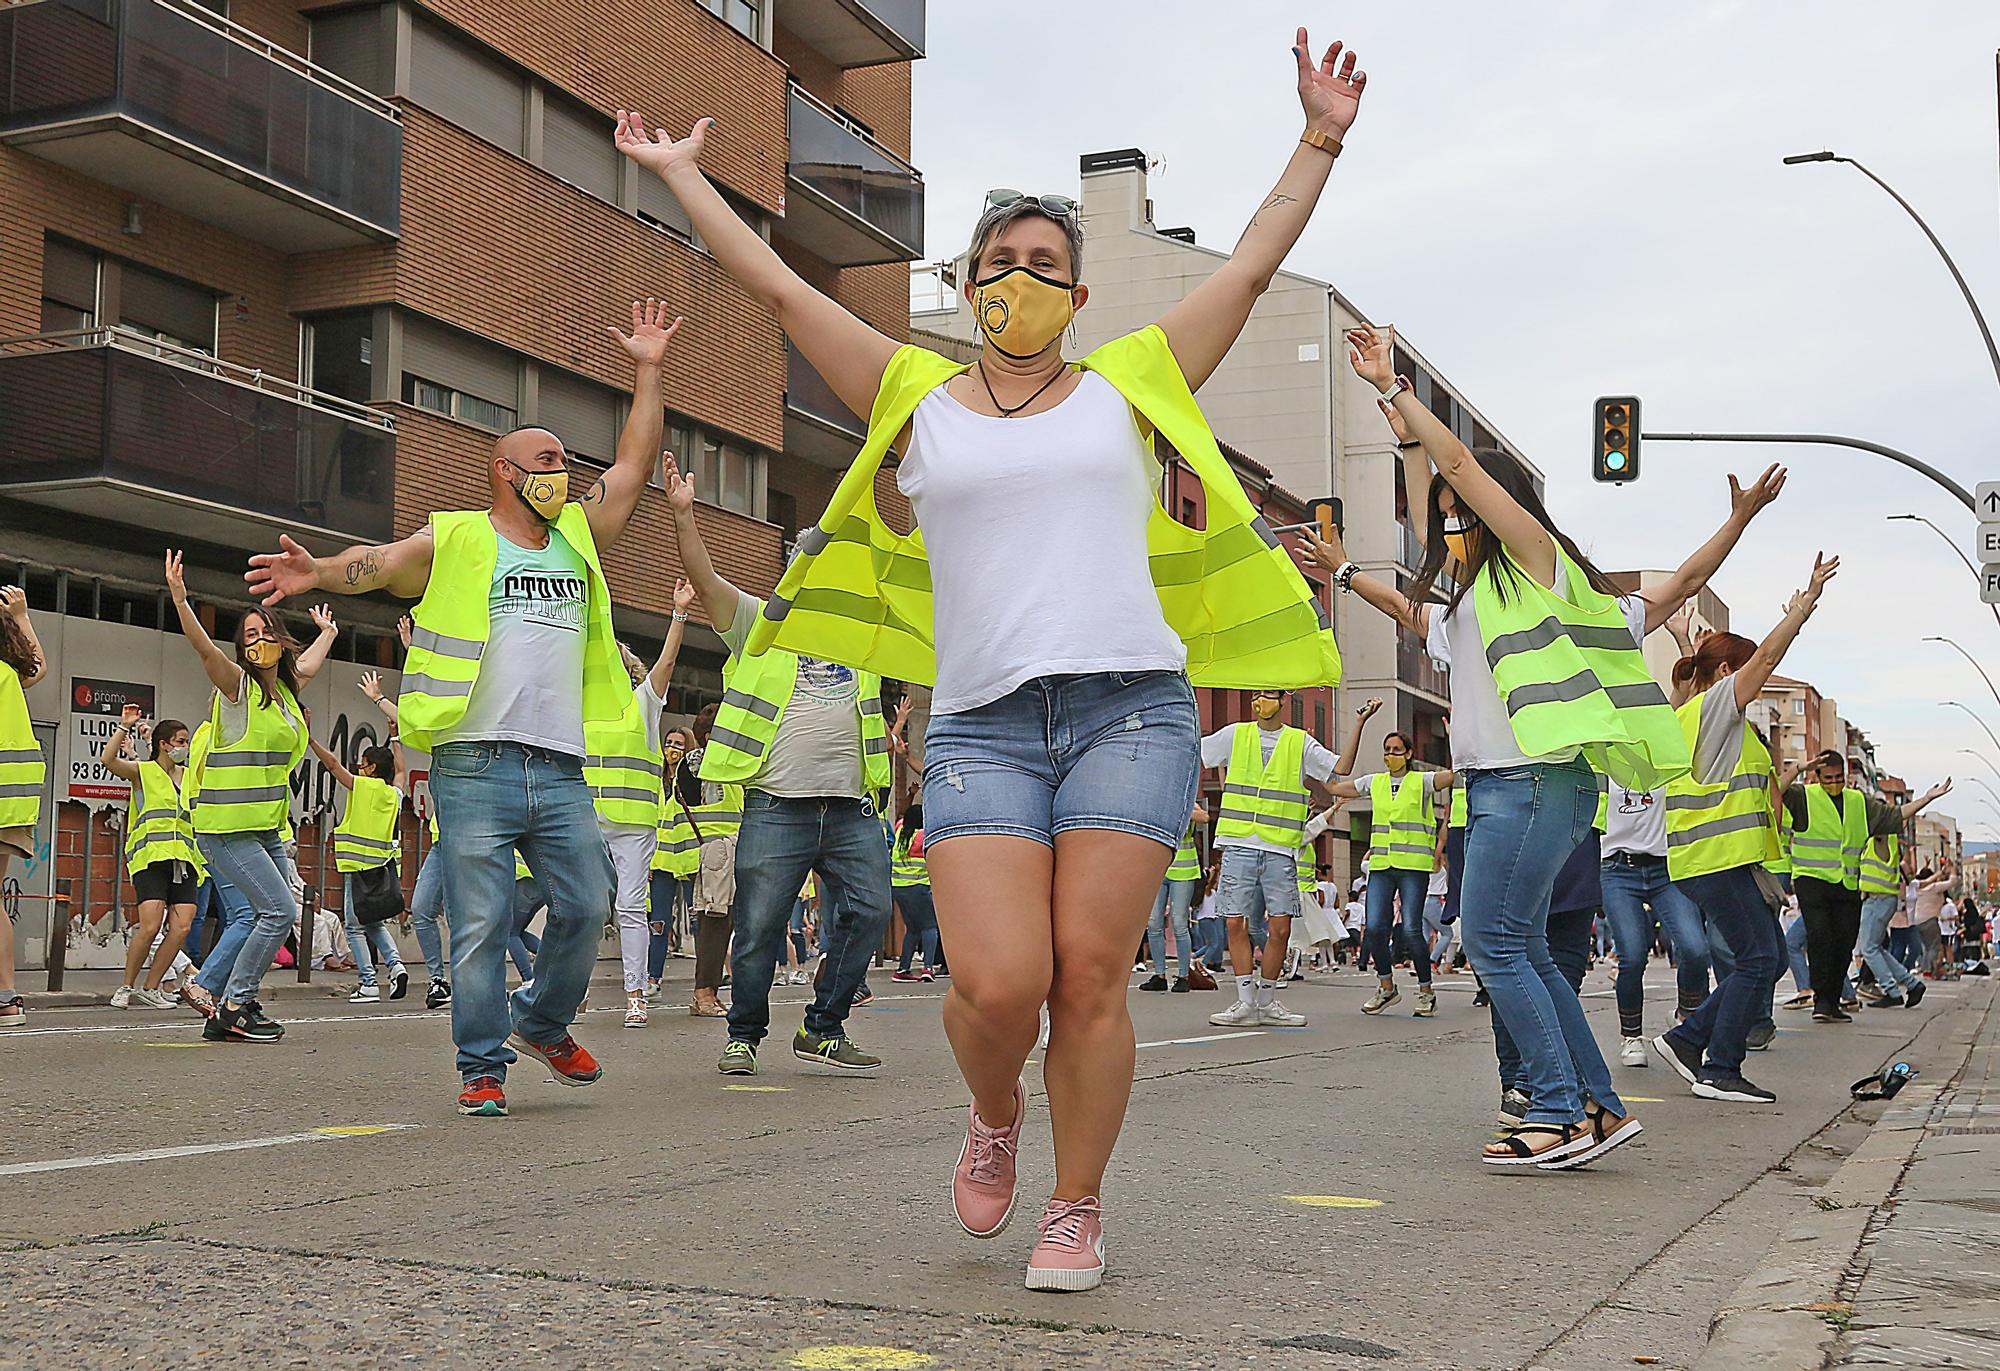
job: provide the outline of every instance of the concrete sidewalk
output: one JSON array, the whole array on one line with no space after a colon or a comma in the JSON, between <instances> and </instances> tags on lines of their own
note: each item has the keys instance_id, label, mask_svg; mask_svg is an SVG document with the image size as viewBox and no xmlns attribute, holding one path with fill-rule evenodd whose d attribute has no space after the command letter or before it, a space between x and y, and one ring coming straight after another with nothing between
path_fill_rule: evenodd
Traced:
<instances>
[{"instance_id":1,"label":"concrete sidewalk","mask_svg":"<svg viewBox=\"0 0 2000 1371\"><path fill-rule=\"evenodd\" d=\"M1924 1060L1923 1074L1889 1103L1856 1105L1857 1113L1877 1115L1866 1139L1812 1198L1813 1212L1790 1225L1718 1314L1700 1368L1716 1371L1816 1371L1822 1367L2000 1367L2000 1016L1993 1012L2000 981L1959 981L1959 1004L1932 1020L1905 1058Z\"/></svg>"}]
</instances>

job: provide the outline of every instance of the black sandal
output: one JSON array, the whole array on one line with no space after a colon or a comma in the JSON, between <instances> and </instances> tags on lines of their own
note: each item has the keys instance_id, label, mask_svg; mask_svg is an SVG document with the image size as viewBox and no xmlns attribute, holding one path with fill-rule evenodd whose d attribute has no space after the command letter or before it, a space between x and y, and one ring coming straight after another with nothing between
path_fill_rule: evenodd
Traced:
<instances>
[{"instance_id":1,"label":"black sandal","mask_svg":"<svg viewBox=\"0 0 2000 1371\"><path fill-rule=\"evenodd\" d=\"M1616 1128L1606 1128L1606 1122L1611 1116L1608 1110L1592 1101L1586 1103L1586 1124L1590 1133L1585 1146L1556 1158L1535 1163L1543 1169L1558 1170L1574 1169L1586 1165L1631 1140L1643 1131L1643 1126L1635 1116L1627 1114Z\"/></svg>"},{"instance_id":2,"label":"black sandal","mask_svg":"<svg viewBox=\"0 0 2000 1371\"><path fill-rule=\"evenodd\" d=\"M1506 1147L1511 1155L1501 1155L1483 1150L1481 1160L1487 1165L1503 1167L1535 1166L1558 1157L1565 1157L1578 1146L1589 1146L1589 1137L1583 1134L1581 1125L1565 1125L1550 1123L1528 1123L1512 1127L1492 1145ZM1540 1149L1533 1148L1524 1140L1527 1135L1550 1136L1564 1139L1562 1143Z\"/></svg>"}]
</instances>

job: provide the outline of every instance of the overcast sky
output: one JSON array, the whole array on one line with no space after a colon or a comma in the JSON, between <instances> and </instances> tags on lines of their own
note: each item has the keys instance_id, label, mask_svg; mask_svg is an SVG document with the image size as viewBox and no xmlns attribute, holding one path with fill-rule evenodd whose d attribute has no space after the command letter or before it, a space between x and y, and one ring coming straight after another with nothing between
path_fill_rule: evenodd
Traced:
<instances>
[{"instance_id":1,"label":"overcast sky","mask_svg":"<svg viewBox=\"0 0 2000 1371\"><path fill-rule=\"evenodd\" d=\"M1842 449L1652 445L1637 485L1601 489L1587 475L1591 399L1607 392L1640 394L1647 429L1831 432L1872 439L1923 457L1964 483L2000 479L2000 390L1972 319L1942 263L1904 212L1850 166L1781 166L1782 155L1827 147L1862 160L1914 203L1951 250L1983 304L2000 321L2000 178L1996 178L1995 64L2000 5L1988 0L1912 5L1731 0L1630 5L1429 0L1361 7L1244 0L953 0L929 5L928 57L915 65L914 159L927 179L928 255L957 253L990 186L1077 194L1079 153L1136 145L1167 164L1150 181L1160 224L1191 224L1204 244L1227 248L1278 174L1300 126L1290 42L1303 21L1317 50L1336 37L1358 50L1371 83L1330 188L1288 266L1332 282L1377 322L1392 322L1545 471L1555 519L1606 567L1673 566L1725 515L1726 475L1786 459L1793 480L1715 581L1739 631L1761 637L1822 548L1841 554L1844 568L1783 668L1814 682L1875 740L1883 763L1921 788L1944 775L2000 778L1956 748L1997 749L1969 718L1935 702L1962 699L2000 733L2000 708L1969 664L1924 634L1954 636L2000 678L2000 633L1965 569L1932 531L1884 515L1924 513L1971 552L1972 517L1928 480L1878 458ZM2000 814L1984 789L1963 781L1945 804L1977 839L2000 836Z\"/></svg>"}]
</instances>

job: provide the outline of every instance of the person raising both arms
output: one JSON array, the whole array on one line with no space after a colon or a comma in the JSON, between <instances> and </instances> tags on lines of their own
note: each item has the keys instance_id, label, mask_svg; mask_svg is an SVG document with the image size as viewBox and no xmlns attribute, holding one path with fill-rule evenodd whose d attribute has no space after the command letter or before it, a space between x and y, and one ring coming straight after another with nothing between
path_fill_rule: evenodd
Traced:
<instances>
[{"instance_id":1,"label":"person raising both arms","mask_svg":"<svg viewBox=\"0 0 2000 1371\"><path fill-rule=\"evenodd\" d=\"M1393 976L1398 915L1419 983L1414 1017L1432 1017L1437 1011L1432 982L1432 962L1423 917L1430 877L1438 866L1439 826L1435 819L1436 795L1452 791L1455 777L1449 768L1424 773L1411 771L1411 740L1397 729L1386 734L1382 743L1383 770L1348 779L1360 748L1363 728L1383 702L1372 698L1357 709L1351 738L1336 767L1337 780L1328 789L1341 799L1370 798L1373 812L1362 956L1373 959L1379 988L1362 1007L1362 1012L1377 1015L1400 998Z\"/></svg>"},{"instance_id":2,"label":"person raising both arms","mask_svg":"<svg viewBox=\"0 0 2000 1371\"><path fill-rule=\"evenodd\" d=\"M257 997L261 981L300 916L287 849L290 774L307 752L308 723L297 696L323 666L337 633L334 618L323 605L309 611L320 633L302 652L281 621L266 609L252 607L240 615L231 659L213 642L188 599L181 552L166 552L165 577L181 626L215 689L193 802L193 826L203 863L247 901L252 915L233 957L223 958L221 942L204 965L203 980L217 1002L217 1013L204 1025L203 1038L216 1041L276 1042L284 1028L266 1016Z\"/></svg>"},{"instance_id":3,"label":"person raising both arms","mask_svg":"<svg viewBox=\"0 0 2000 1371\"><path fill-rule=\"evenodd\" d=\"M1339 663L1324 611L1229 469L1192 396L1225 356L1312 213L1357 111L1367 77L1337 42L1315 66L1302 28L1292 52L1305 131L1229 259L1159 320L1070 364L1061 335L1088 297L1076 203L1062 196L992 191L972 235L965 291L984 340L972 366L887 339L799 277L731 209L700 171L711 119L677 140L622 110L615 136L619 150L666 181L716 261L764 306L847 406L872 418L865 444L745 640L750 658L772 647L935 688L925 754L927 858L952 985L943 1009L947 1033L973 1099L953 1185L956 1217L972 1236L995 1237L1011 1217L1025 1092L1020 1079L1046 1001L1052 1026L1044 1066L1056 1152L1056 1182L1026 1274L1031 1289L1093 1289L1104 1274L1101 1185L1130 1097L1135 1048L1125 988L1149 908L1194 806L1199 754L1194 684L1294 688L1335 682ZM1150 438L1157 434L1200 476L1206 492L1205 528L1181 526L1158 503ZM881 519L873 488L892 443L903 457L895 473L923 534L898 535Z\"/></svg>"},{"instance_id":4,"label":"person raising both arms","mask_svg":"<svg viewBox=\"0 0 2000 1371\"><path fill-rule=\"evenodd\" d=\"M405 796L399 783L404 771L402 749L391 725L391 744L364 748L352 772L316 738L309 738L310 749L348 796L345 811L333 834L336 868L342 877L343 922L360 981L349 1002L374 1003L380 998L374 953L378 953L391 981L387 999L403 999L408 987L407 971L387 920L365 924L356 915L356 875L388 865L401 854L400 818ZM372 697L379 694L379 677L371 673L364 677L361 688Z\"/></svg>"},{"instance_id":5,"label":"person raising both arms","mask_svg":"<svg viewBox=\"0 0 2000 1371\"><path fill-rule=\"evenodd\" d=\"M114 1008L135 1002L148 1009L171 1010L179 1001L159 990L193 923L198 887L206 875L196 845L190 808L183 794L184 770L190 754L190 730L181 720L163 719L151 728L149 755L140 762L123 756L125 740L143 730L141 707L128 703L100 755L99 764L134 787L127 815L125 850L128 871L138 903L138 917L129 942L123 981L110 1000ZM168 932L159 942L143 986L138 983L139 973L164 924ZM205 992L194 986L191 973L182 980L185 993L197 1008Z\"/></svg>"},{"instance_id":6,"label":"person raising both arms","mask_svg":"<svg viewBox=\"0 0 2000 1371\"><path fill-rule=\"evenodd\" d=\"M602 1069L569 1033L589 980L613 887L613 870L597 825L585 776L585 723L614 723L625 716L633 695L615 641L600 554L620 538L657 463L664 425L662 372L669 343L681 325L658 300L632 303L631 330L607 329L636 368L630 409L611 467L574 501L569 498L569 456L557 434L531 426L498 437L486 462L489 508L433 513L426 526L405 539L317 558L287 537L277 553L253 555L245 580L266 605L317 590L419 597L398 703L399 733L407 745L428 752L452 927L452 1024L463 1088L457 1104L462 1114L497 1118L508 1112L503 1080L518 1050L536 1057L566 1086L598 1081ZM548 914L533 981L509 1000L503 968L513 909L516 848L548 897Z\"/></svg>"},{"instance_id":7,"label":"person raising both arms","mask_svg":"<svg viewBox=\"0 0 2000 1371\"><path fill-rule=\"evenodd\" d=\"M14 857L32 858L42 797L47 784L46 760L34 733L24 694L46 674L47 660L30 621L26 593L18 586L0 587L0 879L4 879ZM26 1020L23 997L15 990L15 948L12 916L0 910L0 1028L21 1026Z\"/></svg>"}]
</instances>

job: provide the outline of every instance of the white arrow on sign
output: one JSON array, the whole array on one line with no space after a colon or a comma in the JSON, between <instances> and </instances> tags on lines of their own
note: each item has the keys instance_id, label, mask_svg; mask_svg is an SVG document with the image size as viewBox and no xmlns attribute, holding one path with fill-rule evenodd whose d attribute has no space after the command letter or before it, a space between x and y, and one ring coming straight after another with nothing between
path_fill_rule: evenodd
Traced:
<instances>
[{"instance_id":1,"label":"white arrow on sign","mask_svg":"<svg viewBox=\"0 0 2000 1371\"><path fill-rule=\"evenodd\" d=\"M1982 523L1976 526L1976 560L1982 565L2000 564L2000 522L1994 523Z\"/></svg>"},{"instance_id":2,"label":"white arrow on sign","mask_svg":"<svg viewBox=\"0 0 2000 1371\"><path fill-rule=\"evenodd\" d=\"M1982 601L1991 604L2000 604L2000 567L1989 565L1981 567L1982 592Z\"/></svg>"},{"instance_id":3,"label":"white arrow on sign","mask_svg":"<svg viewBox=\"0 0 2000 1371\"><path fill-rule=\"evenodd\" d=\"M1981 520L2000 521L2000 481L1978 483L1975 490L1975 516Z\"/></svg>"}]
</instances>

